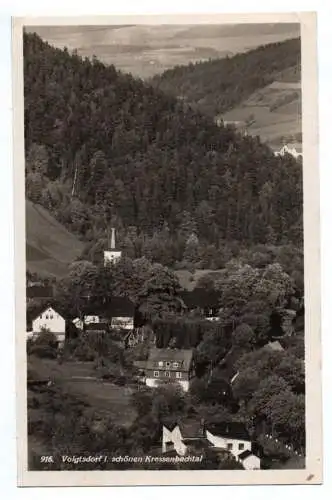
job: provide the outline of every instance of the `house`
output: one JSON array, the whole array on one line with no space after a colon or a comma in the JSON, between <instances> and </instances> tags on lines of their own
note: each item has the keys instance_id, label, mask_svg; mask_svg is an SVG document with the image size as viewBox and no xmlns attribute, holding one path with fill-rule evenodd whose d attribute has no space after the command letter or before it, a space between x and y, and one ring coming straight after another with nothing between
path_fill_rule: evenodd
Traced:
<instances>
[{"instance_id":1,"label":"house","mask_svg":"<svg viewBox=\"0 0 332 500\"><path fill-rule=\"evenodd\" d=\"M27 336L32 339L37 337L41 332L47 331L53 334L56 338L58 342L59 346L63 346L65 340L66 332L66 319L56 310L52 306L49 306L42 308L37 312L35 311L31 319L31 329L28 328Z\"/></svg>"},{"instance_id":2,"label":"house","mask_svg":"<svg viewBox=\"0 0 332 500\"><path fill-rule=\"evenodd\" d=\"M188 311L192 313L196 313L202 316L206 319L210 321L218 321L219 319L220 306L219 303L220 298L218 293L216 291L203 288L194 288L192 291L186 290L181 293L181 297Z\"/></svg>"},{"instance_id":3,"label":"house","mask_svg":"<svg viewBox=\"0 0 332 500\"><path fill-rule=\"evenodd\" d=\"M252 452L252 443L245 427L242 423L236 422L227 422L216 424L206 424L203 419L201 422L187 420L170 426L164 424L162 431L162 453L166 453L174 449L179 456L184 456L189 453L192 445L206 447L210 447L230 454L248 470L260 469L260 458Z\"/></svg>"},{"instance_id":4,"label":"house","mask_svg":"<svg viewBox=\"0 0 332 500\"><path fill-rule=\"evenodd\" d=\"M112 231L110 247L110 250L105 250L104 253L104 265L113 264L117 263L121 258L122 253L121 251L116 249L115 242L115 227L110 230Z\"/></svg>"},{"instance_id":5,"label":"house","mask_svg":"<svg viewBox=\"0 0 332 500\"><path fill-rule=\"evenodd\" d=\"M93 323L95 324L100 322L100 317L97 315L86 315L82 318L84 319L77 318L79 317L76 318L72 321L76 328L80 330L83 330L85 324L86 325Z\"/></svg>"},{"instance_id":6,"label":"house","mask_svg":"<svg viewBox=\"0 0 332 500\"><path fill-rule=\"evenodd\" d=\"M298 151L294 145L293 147L286 145L285 145L279 150L274 152L275 156L280 156L282 157L286 155L287 154L291 155L295 158L302 157L302 151ZM300 146L298 146L298 149L300 149Z\"/></svg>"},{"instance_id":7,"label":"house","mask_svg":"<svg viewBox=\"0 0 332 500\"><path fill-rule=\"evenodd\" d=\"M238 458L240 454L247 450L251 451L251 441L248 433L244 425L239 422L225 422L227 423L211 424L206 427L206 437L213 445L219 448L226 449L233 454L234 458Z\"/></svg>"},{"instance_id":8,"label":"house","mask_svg":"<svg viewBox=\"0 0 332 500\"><path fill-rule=\"evenodd\" d=\"M150 349L148 360L145 367L146 385L150 387L156 387L165 384L179 384L186 393L189 390L190 384L195 375L195 363L193 357L193 349L175 349L165 348L161 349L155 348Z\"/></svg>"}]
</instances>

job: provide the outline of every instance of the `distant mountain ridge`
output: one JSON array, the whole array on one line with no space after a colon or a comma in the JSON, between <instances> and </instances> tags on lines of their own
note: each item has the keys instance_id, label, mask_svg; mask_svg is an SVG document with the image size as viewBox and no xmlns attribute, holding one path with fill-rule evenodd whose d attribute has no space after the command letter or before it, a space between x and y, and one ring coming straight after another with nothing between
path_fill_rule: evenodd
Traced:
<instances>
[{"instance_id":1,"label":"distant mountain ridge","mask_svg":"<svg viewBox=\"0 0 332 500\"><path fill-rule=\"evenodd\" d=\"M228 122L243 122L248 133L254 135L258 135L271 144L281 145L284 140L301 142L301 45L299 37L290 40L266 45L242 54L222 59L176 67L152 78L152 84L167 93L173 94L218 120L224 119Z\"/></svg>"},{"instance_id":2,"label":"distant mountain ridge","mask_svg":"<svg viewBox=\"0 0 332 500\"><path fill-rule=\"evenodd\" d=\"M81 56L91 58L95 56L104 63L113 64L122 71L130 73L138 77L145 79L178 65L205 60L219 58L247 51L264 44L272 43L299 36L300 24L285 23L269 24L265 23L257 24L245 23L240 25L222 24L202 24L194 25L182 24L139 25L85 26L27 26L26 31L36 33L54 46L62 49L66 46L69 51L75 50Z\"/></svg>"}]
</instances>

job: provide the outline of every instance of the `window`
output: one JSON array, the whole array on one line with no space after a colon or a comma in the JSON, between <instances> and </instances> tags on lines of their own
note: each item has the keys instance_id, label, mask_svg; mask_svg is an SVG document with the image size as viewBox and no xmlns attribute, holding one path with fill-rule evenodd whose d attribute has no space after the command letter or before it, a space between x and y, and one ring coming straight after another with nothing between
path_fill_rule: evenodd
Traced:
<instances>
[{"instance_id":1,"label":"window","mask_svg":"<svg viewBox=\"0 0 332 500\"><path fill-rule=\"evenodd\" d=\"M159 377L159 371L154 371L154 377Z\"/></svg>"},{"instance_id":2,"label":"window","mask_svg":"<svg viewBox=\"0 0 332 500\"><path fill-rule=\"evenodd\" d=\"M182 373L180 372L176 372L176 378L182 378Z\"/></svg>"},{"instance_id":3,"label":"window","mask_svg":"<svg viewBox=\"0 0 332 500\"><path fill-rule=\"evenodd\" d=\"M239 443L238 448L240 449L238 450L243 450L244 448L244 443Z\"/></svg>"},{"instance_id":4,"label":"window","mask_svg":"<svg viewBox=\"0 0 332 500\"><path fill-rule=\"evenodd\" d=\"M173 362L173 366L174 368L178 368L179 367L179 363L177 362Z\"/></svg>"},{"instance_id":5,"label":"window","mask_svg":"<svg viewBox=\"0 0 332 500\"><path fill-rule=\"evenodd\" d=\"M53 319L53 315L50 315L50 319Z\"/></svg>"},{"instance_id":6,"label":"window","mask_svg":"<svg viewBox=\"0 0 332 500\"><path fill-rule=\"evenodd\" d=\"M166 377L170 377L170 372L166 371L165 374Z\"/></svg>"},{"instance_id":7,"label":"window","mask_svg":"<svg viewBox=\"0 0 332 500\"><path fill-rule=\"evenodd\" d=\"M233 446L233 444L232 443L228 443L227 445L227 449L230 450L232 450Z\"/></svg>"},{"instance_id":8,"label":"window","mask_svg":"<svg viewBox=\"0 0 332 500\"><path fill-rule=\"evenodd\" d=\"M163 361L159 361L158 365L160 366L158 367L162 367L163 365Z\"/></svg>"},{"instance_id":9,"label":"window","mask_svg":"<svg viewBox=\"0 0 332 500\"><path fill-rule=\"evenodd\" d=\"M46 320L50 319L49 318L48 314L47 316L46 314Z\"/></svg>"},{"instance_id":10,"label":"window","mask_svg":"<svg viewBox=\"0 0 332 500\"><path fill-rule=\"evenodd\" d=\"M168 369L171 365L171 363L170 362L166 362L166 366Z\"/></svg>"}]
</instances>

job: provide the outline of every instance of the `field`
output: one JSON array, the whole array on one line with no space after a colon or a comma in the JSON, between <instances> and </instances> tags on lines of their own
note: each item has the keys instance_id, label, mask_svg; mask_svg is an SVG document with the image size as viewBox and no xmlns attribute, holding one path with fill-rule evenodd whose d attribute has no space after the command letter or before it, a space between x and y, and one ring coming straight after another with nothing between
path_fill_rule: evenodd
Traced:
<instances>
[{"instance_id":1,"label":"field","mask_svg":"<svg viewBox=\"0 0 332 500\"><path fill-rule=\"evenodd\" d=\"M53 218L47 210L37 205L26 199L26 251L27 269L31 272L36 272L41 275L45 274L60 277L66 273L69 264L75 260L82 252L84 245L77 237L72 234L62 225Z\"/></svg>"},{"instance_id":2,"label":"field","mask_svg":"<svg viewBox=\"0 0 332 500\"><path fill-rule=\"evenodd\" d=\"M113 64L122 71L131 73L142 78L148 78L153 76L177 65L186 65L193 62L229 56L255 48L260 45L276 42L299 36L299 29L297 24L280 24L273 25L264 24L224 25L152 25L86 26L28 27L28 31L34 31L47 41L56 47L62 48L66 46L70 51L75 49L82 56L90 57L94 55L107 64Z\"/></svg>"},{"instance_id":3,"label":"field","mask_svg":"<svg viewBox=\"0 0 332 500\"><path fill-rule=\"evenodd\" d=\"M224 121L233 122L238 121L247 123L246 129L249 134L254 136L258 135L274 149L279 149L284 143L301 144L301 132L302 128L301 111L301 83L300 78L299 67L286 69L286 71L278 75L278 79L271 84L255 92L245 101L240 105L226 113L223 117Z\"/></svg>"},{"instance_id":4,"label":"field","mask_svg":"<svg viewBox=\"0 0 332 500\"><path fill-rule=\"evenodd\" d=\"M60 385L65 392L72 395L85 402L99 412L105 412L121 425L130 425L135 418L135 414L131 406L131 396L135 387L127 386L121 387L114 384L97 379L93 363L89 362L68 361L60 364L57 361L43 358L31 357L29 366L39 377L51 379L56 385Z\"/></svg>"}]
</instances>

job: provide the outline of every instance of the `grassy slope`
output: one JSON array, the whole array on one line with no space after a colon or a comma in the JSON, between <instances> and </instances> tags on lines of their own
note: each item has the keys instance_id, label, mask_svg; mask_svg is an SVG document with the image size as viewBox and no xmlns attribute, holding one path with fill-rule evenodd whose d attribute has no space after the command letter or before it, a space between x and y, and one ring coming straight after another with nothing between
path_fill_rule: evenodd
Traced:
<instances>
[{"instance_id":1,"label":"grassy slope","mask_svg":"<svg viewBox=\"0 0 332 500\"><path fill-rule=\"evenodd\" d=\"M246 129L250 135L259 135L263 141L268 142L272 147L277 148L286 142L297 143L301 143L300 137L302 124L301 117L301 78L298 68L294 67L286 70L278 75L274 83L256 91L247 99L238 106L226 113L223 117L226 121L246 121L250 116L255 121Z\"/></svg>"},{"instance_id":2,"label":"grassy slope","mask_svg":"<svg viewBox=\"0 0 332 500\"><path fill-rule=\"evenodd\" d=\"M39 205L34 204L30 201L26 199L26 249L27 269L31 272L35 272L41 275L51 275L59 277L65 274L69 264L81 254L84 245L77 237L72 234L51 216L49 212Z\"/></svg>"}]
</instances>

